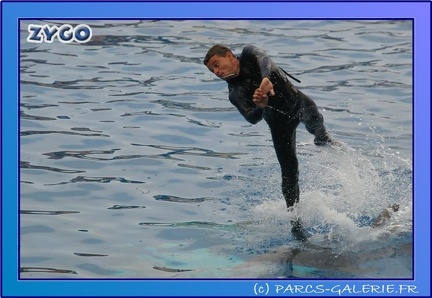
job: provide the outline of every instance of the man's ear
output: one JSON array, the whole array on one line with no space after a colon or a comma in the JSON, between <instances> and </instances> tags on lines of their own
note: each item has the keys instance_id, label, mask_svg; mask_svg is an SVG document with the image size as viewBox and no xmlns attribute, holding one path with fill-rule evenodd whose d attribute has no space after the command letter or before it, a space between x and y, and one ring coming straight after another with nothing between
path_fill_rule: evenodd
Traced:
<instances>
[{"instance_id":1,"label":"man's ear","mask_svg":"<svg viewBox=\"0 0 432 298\"><path fill-rule=\"evenodd\" d=\"M230 51L227 52L225 57L231 61L233 57L234 58L235 58L234 54Z\"/></svg>"}]
</instances>

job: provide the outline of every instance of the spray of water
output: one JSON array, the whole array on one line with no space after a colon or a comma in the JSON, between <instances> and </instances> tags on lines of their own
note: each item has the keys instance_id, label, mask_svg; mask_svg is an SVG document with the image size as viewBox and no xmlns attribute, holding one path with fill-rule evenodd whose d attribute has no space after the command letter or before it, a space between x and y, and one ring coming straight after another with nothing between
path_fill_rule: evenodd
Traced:
<instances>
[{"instance_id":1,"label":"spray of water","mask_svg":"<svg viewBox=\"0 0 432 298\"><path fill-rule=\"evenodd\" d=\"M301 199L292 212L288 213L283 199L276 189L273 196L267 198L253 208L255 218L259 218L262 222L258 227L254 227L254 234L259 230L268 237L283 239L288 242L292 240L286 237L290 230L289 220L300 217L310 237L309 241L314 244L328 247L341 252L349 250L353 251L363 249L365 245L377 247L383 243L411 233L412 227L412 173L410 161L399 159L398 155L385 148L378 148L376 152L362 152L344 145L339 147L317 148L304 145L299 151L301 170ZM394 204L398 204L400 209L396 212L389 211L383 225L373 229L372 225L382 211Z\"/></svg>"}]
</instances>

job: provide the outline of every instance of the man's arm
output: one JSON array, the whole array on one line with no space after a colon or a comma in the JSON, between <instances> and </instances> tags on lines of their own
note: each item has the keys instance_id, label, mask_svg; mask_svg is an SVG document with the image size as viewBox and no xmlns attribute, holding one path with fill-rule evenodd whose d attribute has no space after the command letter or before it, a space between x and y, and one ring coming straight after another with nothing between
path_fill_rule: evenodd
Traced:
<instances>
[{"instance_id":1,"label":"man's arm","mask_svg":"<svg viewBox=\"0 0 432 298\"><path fill-rule=\"evenodd\" d=\"M251 45L247 45L243 50L243 55L251 55L256 59L258 67L259 67L261 75L261 78L267 77L269 78L271 74L272 70L273 63L269 56L266 53L266 52L259 48L255 46Z\"/></svg>"},{"instance_id":2,"label":"man's arm","mask_svg":"<svg viewBox=\"0 0 432 298\"><path fill-rule=\"evenodd\" d=\"M253 101L259 108L263 109L267 106L268 102L268 97L269 95L274 96L275 94L273 87L273 85L268 77L264 77L261 82L260 87L255 90L253 96Z\"/></svg>"},{"instance_id":3,"label":"man's arm","mask_svg":"<svg viewBox=\"0 0 432 298\"><path fill-rule=\"evenodd\" d=\"M274 65L271 59L264 51L253 45L248 45L243 50L242 55L247 59L254 59L258 66L262 80L259 87L254 91L252 101L247 99L247 96L242 87L229 87L230 94L229 98L232 104L235 106L248 122L255 124L262 119L263 111L267 105L268 101L268 95L275 95L272 82L270 80L270 76Z\"/></svg>"},{"instance_id":4,"label":"man's arm","mask_svg":"<svg viewBox=\"0 0 432 298\"><path fill-rule=\"evenodd\" d=\"M271 71L274 66L272 61L266 52L253 45L249 45L244 48L243 54L253 56L257 63L261 76L262 80L259 88L255 90L253 97L253 101L259 108L263 109L267 106L268 100L268 95L274 96L275 94L272 83L270 80Z\"/></svg>"},{"instance_id":5,"label":"man's arm","mask_svg":"<svg viewBox=\"0 0 432 298\"><path fill-rule=\"evenodd\" d=\"M239 88L235 87L230 87L229 90L230 91L229 96L230 101L238 110L249 123L254 124L258 123L262 119L263 113L263 109L252 103L246 100L246 96Z\"/></svg>"}]
</instances>

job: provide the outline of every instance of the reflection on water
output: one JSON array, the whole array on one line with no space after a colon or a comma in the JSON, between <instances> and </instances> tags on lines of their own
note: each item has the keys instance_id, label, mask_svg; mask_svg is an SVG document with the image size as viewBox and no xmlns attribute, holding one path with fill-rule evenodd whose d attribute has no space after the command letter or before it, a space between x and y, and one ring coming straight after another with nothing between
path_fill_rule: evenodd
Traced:
<instances>
[{"instance_id":1,"label":"reflection on water","mask_svg":"<svg viewBox=\"0 0 432 298\"><path fill-rule=\"evenodd\" d=\"M62 169L49 167L47 166L40 166L32 165L28 162L22 162L21 160L20 164L20 168L23 169L40 169L57 172L64 173L81 173L86 171L74 170Z\"/></svg>"},{"instance_id":2,"label":"reflection on water","mask_svg":"<svg viewBox=\"0 0 432 298\"><path fill-rule=\"evenodd\" d=\"M24 214L29 215L33 214L34 215L59 215L70 214L79 213L79 211L52 211L34 210L20 210L20 214Z\"/></svg>"},{"instance_id":3,"label":"reflection on water","mask_svg":"<svg viewBox=\"0 0 432 298\"><path fill-rule=\"evenodd\" d=\"M177 269L169 268L165 267L153 266L153 269L167 272L182 272L193 271L195 270L187 269Z\"/></svg>"},{"instance_id":4,"label":"reflection on water","mask_svg":"<svg viewBox=\"0 0 432 298\"><path fill-rule=\"evenodd\" d=\"M132 209L143 208L147 208L144 206L135 206L119 205L115 205L106 209L110 209L114 210L125 209Z\"/></svg>"},{"instance_id":5,"label":"reflection on water","mask_svg":"<svg viewBox=\"0 0 432 298\"><path fill-rule=\"evenodd\" d=\"M47 273L66 274L77 274L77 272L72 270L62 269L49 268L39 267L21 267L20 270L21 273Z\"/></svg>"},{"instance_id":6,"label":"reflection on water","mask_svg":"<svg viewBox=\"0 0 432 298\"><path fill-rule=\"evenodd\" d=\"M412 277L412 22L392 20L378 21L336 21L269 20L215 21L86 20L93 30L92 40L86 44L43 43L35 45L27 42L27 21L21 22L20 72L20 278L192 278L209 277L370 278ZM201 61L210 46L222 41L239 54L244 45L251 43L265 49L275 62L301 80L300 89L315 99L332 134L345 145L340 148L315 147L312 136L300 124L297 135L300 170L301 199L293 214L288 214L280 190L280 173L267 125L247 123L229 102L226 83L211 75ZM300 215L311 238L309 245L301 245L292 240L290 219ZM391 215L384 226L372 229L370 225L385 207L400 204L400 210ZM58 26L62 21L49 21Z\"/></svg>"},{"instance_id":7,"label":"reflection on water","mask_svg":"<svg viewBox=\"0 0 432 298\"><path fill-rule=\"evenodd\" d=\"M185 198L169 195L157 195L153 197L156 199L156 200L174 202L187 203L192 203L203 202L209 200L214 200L217 198Z\"/></svg>"}]
</instances>

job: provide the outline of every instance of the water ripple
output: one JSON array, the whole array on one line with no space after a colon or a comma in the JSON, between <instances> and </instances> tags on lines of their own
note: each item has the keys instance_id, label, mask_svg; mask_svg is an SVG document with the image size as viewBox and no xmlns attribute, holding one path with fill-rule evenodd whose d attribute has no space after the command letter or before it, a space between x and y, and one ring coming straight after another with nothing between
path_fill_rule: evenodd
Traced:
<instances>
[{"instance_id":1,"label":"water ripple","mask_svg":"<svg viewBox=\"0 0 432 298\"><path fill-rule=\"evenodd\" d=\"M67 182L63 182L50 184L45 184L43 185L50 186L57 185L61 185L73 183L87 182L108 183L112 182L113 181L117 181L123 183L134 183L141 184L146 182L134 180L129 180L122 177L98 177L82 176L78 176L74 178Z\"/></svg>"},{"instance_id":2,"label":"water ripple","mask_svg":"<svg viewBox=\"0 0 432 298\"><path fill-rule=\"evenodd\" d=\"M90 157L89 155L99 155L108 154L112 154L121 149L111 149L109 150L96 150L74 151L62 151L43 153L42 155L48 156L49 159L55 159L57 160L62 159L66 157L71 157L83 159L104 160L112 160L110 159L106 159L94 157Z\"/></svg>"},{"instance_id":3,"label":"water ripple","mask_svg":"<svg viewBox=\"0 0 432 298\"><path fill-rule=\"evenodd\" d=\"M210 200L216 200L216 198L209 197L189 198L185 198L176 196L168 195L155 195L154 198L159 201L177 202L182 203L195 203L202 202Z\"/></svg>"},{"instance_id":4,"label":"water ripple","mask_svg":"<svg viewBox=\"0 0 432 298\"><path fill-rule=\"evenodd\" d=\"M86 253L74 253L74 255L75 255L83 257L105 257L110 255L102 254Z\"/></svg>"},{"instance_id":5,"label":"water ripple","mask_svg":"<svg viewBox=\"0 0 432 298\"><path fill-rule=\"evenodd\" d=\"M21 101L20 106L21 107L26 108L30 110L31 109L37 109L53 107L57 107L60 106L56 104L52 104L32 103L22 103Z\"/></svg>"},{"instance_id":6,"label":"water ripple","mask_svg":"<svg viewBox=\"0 0 432 298\"><path fill-rule=\"evenodd\" d=\"M79 82L96 82L93 80L82 80L66 81L62 82L60 81L56 81L53 83L45 83L33 81L29 81L21 80L20 82L21 86L26 85L32 85L42 87L55 88L64 90L65 89L102 89L105 87L103 86L74 86Z\"/></svg>"},{"instance_id":7,"label":"water ripple","mask_svg":"<svg viewBox=\"0 0 432 298\"><path fill-rule=\"evenodd\" d=\"M167 227L195 228L202 229L210 229L225 230L229 231L231 230L235 230L244 226L250 224L250 222L246 222L237 224L221 224L213 222L203 221L189 221L185 222L172 223L166 222L142 222L137 225L144 226Z\"/></svg>"},{"instance_id":8,"label":"water ripple","mask_svg":"<svg viewBox=\"0 0 432 298\"><path fill-rule=\"evenodd\" d=\"M91 136L106 137L110 137L110 136L105 134L99 133L83 134L74 132L66 131L41 131L33 130L29 130L27 131L22 131L20 132L20 136L40 135L53 134L75 135L80 136Z\"/></svg>"},{"instance_id":9,"label":"water ripple","mask_svg":"<svg viewBox=\"0 0 432 298\"><path fill-rule=\"evenodd\" d=\"M20 210L20 214L31 215L61 215L70 214L74 214L81 213L78 211L52 211L34 210Z\"/></svg>"},{"instance_id":10,"label":"water ripple","mask_svg":"<svg viewBox=\"0 0 432 298\"><path fill-rule=\"evenodd\" d=\"M30 162L28 162L20 161L20 168L23 169L31 169L44 170L62 173L82 173L86 171L76 170L69 170L56 168L52 167L44 166L39 166L31 165Z\"/></svg>"},{"instance_id":11,"label":"water ripple","mask_svg":"<svg viewBox=\"0 0 432 298\"><path fill-rule=\"evenodd\" d=\"M32 273L37 272L48 273L52 273L71 274L77 274L77 272L72 270L65 269L61 269L44 267L20 267L20 272L23 273Z\"/></svg>"},{"instance_id":12,"label":"water ripple","mask_svg":"<svg viewBox=\"0 0 432 298\"><path fill-rule=\"evenodd\" d=\"M350 69L359 66L372 66L381 60L370 60L372 61L356 62L351 63L336 65L322 66L312 69L307 70L302 72L303 74L310 73L316 74L319 73L323 73L334 72L336 71Z\"/></svg>"},{"instance_id":13,"label":"water ripple","mask_svg":"<svg viewBox=\"0 0 432 298\"><path fill-rule=\"evenodd\" d=\"M213 150L194 147L175 147L159 145L144 145L134 143L130 145L137 146L141 146L154 148L162 150L168 150L168 152L161 154L161 156L170 157L173 155L178 155L199 156L214 157L218 158L231 159L238 159L237 155L238 156L247 154L245 153L222 153L213 151Z\"/></svg>"},{"instance_id":14,"label":"water ripple","mask_svg":"<svg viewBox=\"0 0 432 298\"><path fill-rule=\"evenodd\" d=\"M31 115L27 114L22 111L20 111L20 119L35 120L41 121L56 120L56 118L51 117L39 116Z\"/></svg>"},{"instance_id":15,"label":"water ripple","mask_svg":"<svg viewBox=\"0 0 432 298\"><path fill-rule=\"evenodd\" d=\"M140 116L144 115L157 116L162 116L160 115L167 116L172 116L182 118L186 118L189 123L195 124L199 126L206 127L219 128L221 125L213 123L204 123L200 121L192 119L189 118L184 115L179 114L167 113L156 113L152 111L148 110L144 111L130 112L128 112L121 115L123 117ZM219 108L214 108L202 109L201 107L201 111L206 110L203 112L216 112L220 111Z\"/></svg>"},{"instance_id":16,"label":"water ripple","mask_svg":"<svg viewBox=\"0 0 432 298\"><path fill-rule=\"evenodd\" d=\"M132 209L136 209L147 208L144 206L137 206L121 205L113 205L113 206L106 209L117 210Z\"/></svg>"},{"instance_id":17,"label":"water ripple","mask_svg":"<svg viewBox=\"0 0 432 298\"><path fill-rule=\"evenodd\" d=\"M179 269L169 268L165 267L153 266L153 269L166 272L174 273L183 272L193 271L195 270L189 269Z\"/></svg>"},{"instance_id":18,"label":"water ripple","mask_svg":"<svg viewBox=\"0 0 432 298\"><path fill-rule=\"evenodd\" d=\"M160 99L161 100L156 100L151 102L159 104L166 108L173 108L181 110L185 110L197 112L226 112L233 111L236 109L232 107L225 107L219 108L211 107L213 108L194 107L195 103L191 103L177 102L176 101Z\"/></svg>"}]
</instances>

